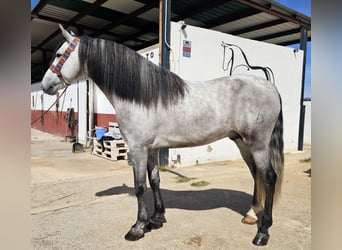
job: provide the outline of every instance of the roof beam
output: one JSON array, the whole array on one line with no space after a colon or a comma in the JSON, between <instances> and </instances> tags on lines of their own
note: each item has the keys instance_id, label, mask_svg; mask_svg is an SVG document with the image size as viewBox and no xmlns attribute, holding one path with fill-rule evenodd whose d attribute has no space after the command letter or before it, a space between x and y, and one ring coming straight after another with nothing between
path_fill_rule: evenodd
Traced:
<instances>
[{"instance_id":1,"label":"roof beam","mask_svg":"<svg viewBox=\"0 0 342 250\"><path fill-rule=\"evenodd\" d=\"M261 41L263 41L271 39L278 37L289 35L296 34L294 33L299 33L301 29L302 28L295 28L297 29L293 29L289 30L276 33L270 34L271 35L267 35L256 37L251 38L251 39Z\"/></svg>"},{"instance_id":2,"label":"roof beam","mask_svg":"<svg viewBox=\"0 0 342 250\"><path fill-rule=\"evenodd\" d=\"M33 10L32 9L31 16L31 20L36 17L34 16L37 15L45 6L48 2L50 0L40 0Z\"/></svg>"},{"instance_id":3,"label":"roof beam","mask_svg":"<svg viewBox=\"0 0 342 250\"><path fill-rule=\"evenodd\" d=\"M114 28L142 14L158 6L158 1L152 1L152 2L134 11L129 14L122 17L122 18L111 23L98 30L92 34L90 35L93 37L94 37L98 36L106 31Z\"/></svg>"},{"instance_id":4,"label":"roof beam","mask_svg":"<svg viewBox=\"0 0 342 250\"><path fill-rule=\"evenodd\" d=\"M260 11L255 9L248 9L241 12L238 12L232 15L228 15L217 18L210 21L206 23L203 27L203 28L207 28L209 29L223 24L229 22L235 21L242 18L242 17L246 17L254 15L260 13Z\"/></svg>"},{"instance_id":5,"label":"roof beam","mask_svg":"<svg viewBox=\"0 0 342 250\"><path fill-rule=\"evenodd\" d=\"M178 14L179 15L171 20L175 22L176 22L187 18L198 14L210 9L214 8L225 3L232 1L233 0L213 0L199 6L198 7L192 6Z\"/></svg>"},{"instance_id":6,"label":"roof beam","mask_svg":"<svg viewBox=\"0 0 342 250\"><path fill-rule=\"evenodd\" d=\"M294 40L293 40L280 43L278 43L278 45L285 46L296 44L298 44L300 40L299 38ZM308 41L307 39L308 42L311 41L311 37L308 37Z\"/></svg>"},{"instance_id":7,"label":"roof beam","mask_svg":"<svg viewBox=\"0 0 342 250\"><path fill-rule=\"evenodd\" d=\"M59 23L66 27L69 26L74 26L81 29L86 30L90 30L95 32L99 30L90 26L85 25L77 23L73 23L73 22L56 18L39 14L35 16L37 17L35 18L39 19L56 23ZM105 34L113 36L120 36L120 35L113 32L105 31L101 34Z\"/></svg>"},{"instance_id":8,"label":"roof beam","mask_svg":"<svg viewBox=\"0 0 342 250\"><path fill-rule=\"evenodd\" d=\"M186 10L181 13L179 13L177 17L171 18L171 22L172 21L176 22L187 18L192 16L203 12L209 9L214 8L218 6L233 0L214 0L200 6L196 8L193 6L190 8ZM141 36L142 35L151 32L158 32L159 24L156 23L155 25L149 25L144 28L140 31L134 34L127 36L121 38L118 42L124 43L125 41L132 40L132 38ZM155 41L158 42L158 40L151 40L153 41L148 41L143 44L150 44ZM139 46L134 46L137 48L142 48L143 45L137 45ZM174 12L171 13L175 14Z\"/></svg>"},{"instance_id":9,"label":"roof beam","mask_svg":"<svg viewBox=\"0 0 342 250\"><path fill-rule=\"evenodd\" d=\"M108 0L98 0L96 1L81 11L75 16L71 19L69 21L70 23L74 23L79 20L86 15L94 10L98 7L102 5L103 3L107 1ZM43 46L60 33L60 32L59 28L52 33L37 46L37 47L41 47ZM31 53L32 53L36 50L32 50ZM67 26L69 26L68 24Z\"/></svg>"}]
</instances>

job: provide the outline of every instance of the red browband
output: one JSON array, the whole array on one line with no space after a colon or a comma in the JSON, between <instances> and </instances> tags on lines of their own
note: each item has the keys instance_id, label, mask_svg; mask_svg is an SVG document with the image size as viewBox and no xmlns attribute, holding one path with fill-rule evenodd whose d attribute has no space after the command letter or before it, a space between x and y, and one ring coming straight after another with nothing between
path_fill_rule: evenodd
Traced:
<instances>
[{"instance_id":1,"label":"red browband","mask_svg":"<svg viewBox=\"0 0 342 250\"><path fill-rule=\"evenodd\" d=\"M75 37L69 45L59 60L56 66L52 64L50 65L49 69L53 72L57 74L57 76L61 76L61 69L63 65L80 41L81 40L77 37Z\"/></svg>"}]
</instances>

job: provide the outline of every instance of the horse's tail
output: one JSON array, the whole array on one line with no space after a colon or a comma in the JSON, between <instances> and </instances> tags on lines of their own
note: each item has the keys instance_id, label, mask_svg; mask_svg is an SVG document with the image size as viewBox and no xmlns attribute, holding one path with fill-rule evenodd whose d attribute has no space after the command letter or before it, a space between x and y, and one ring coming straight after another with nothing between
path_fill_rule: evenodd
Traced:
<instances>
[{"instance_id":1,"label":"horse's tail","mask_svg":"<svg viewBox=\"0 0 342 250\"><path fill-rule=\"evenodd\" d=\"M282 182L283 173L284 165L284 155L283 150L284 146L283 139L283 121L282 106L282 102L280 97L279 95L280 103L280 110L279 114L278 119L272 133L270 143L270 161L271 165L277 176L274 196L274 200L276 203L280 195Z\"/></svg>"},{"instance_id":2,"label":"horse's tail","mask_svg":"<svg viewBox=\"0 0 342 250\"><path fill-rule=\"evenodd\" d=\"M275 204L280 196L282 181L284 165L283 140L283 123L282 104L280 98L280 110L277 121L273 130L270 141L269 146L269 150L270 164L277 176L276 180L274 196L274 202ZM257 194L257 199L260 201L264 201L265 195L265 189L263 180L258 170L256 174Z\"/></svg>"}]
</instances>

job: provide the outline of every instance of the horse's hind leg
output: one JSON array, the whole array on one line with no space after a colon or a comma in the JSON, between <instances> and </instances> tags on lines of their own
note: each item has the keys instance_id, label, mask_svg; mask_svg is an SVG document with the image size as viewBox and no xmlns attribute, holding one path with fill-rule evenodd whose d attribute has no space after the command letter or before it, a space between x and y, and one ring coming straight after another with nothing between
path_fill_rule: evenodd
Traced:
<instances>
[{"instance_id":1,"label":"horse's hind leg","mask_svg":"<svg viewBox=\"0 0 342 250\"><path fill-rule=\"evenodd\" d=\"M150 150L148 156L147 168L149 181L153 193L154 199L154 212L151 218L150 219L149 228L154 229L162 227L163 223L167 221L166 220L164 216L165 210L162 198L160 191L160 179L159 175L158 156L158 151L156 150Z\"/></svg>"},{"instance_id":2,"label":"horse's hind leg","mask_svg":"<svg viewBox=\"0 0 342 250\"><path fill-rule=\"evenodd\" d=\"M256 150L252 153L258 170L260 174L259 176L256 176L256 178L260 178L264 186L265 195L264 212L262 218L261 225L258 229L258 231L253 241L254 245L266 245L268 241L269 237L268 229L272 226L273 221L272 217L273 201L275 192L275 188L277 176L271 165L268 147L264 150Z\"/></svg>"},{"instance_id":3,"label":"horse's hind leg","mask_svg":"<svg viewBox=\"0 0 342 250\"><path fill-rule=\"evenodd\" d=\"M263 208L261 204L261 201L257 195L256 172L257 170L255 162L253 157L248 146L247 146L240 137L234 139L234 141L238 147L243 158L249 168L254 180L254 190L253 194L252 205L248 212L246 214L242 219L241 221L246 224L250 224L251 225L256 223L258 219L257 215Z\"/></svg>"}]
</instances>

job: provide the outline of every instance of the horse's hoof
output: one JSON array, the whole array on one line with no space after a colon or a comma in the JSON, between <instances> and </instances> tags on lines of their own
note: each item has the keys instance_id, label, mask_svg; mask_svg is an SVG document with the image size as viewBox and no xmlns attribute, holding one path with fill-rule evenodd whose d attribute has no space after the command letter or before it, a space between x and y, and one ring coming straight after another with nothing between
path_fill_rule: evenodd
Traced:
<instances>
[{"instance_id":1,"label":"horse's hoof","mask_svg":"<svg viewBox=\"0 0 342 250\"><path fill-rule=\"evenodd\" d=\"M268 239L269 241L269 236L268 234L258 233L257 234L253 240L253 244L257 245L258 246L263 246L267 245Z\"/></svg>"},{"instance_id":2,"label":"horse's hoof","mask_svg":"<svg viewBox=\"0 0 342 250\"><path fill-rule=\"evenodd\" d=\"M148 222L147 228L151 230L153 229L157 229L162 227L163 225L163 223L161 222L150 220L149 224Z\"/></svg>"},{"instance_id":3,"label":"horse's hoof","mask_svg":"<svg viewBox=\"0 0 342 250\"><path fill-rule=\"evenodd\" d=\"M137 230L133 228L125 235L125 239L129 241L136 241L143 237L144 237L144 232L141 228L141 230Z\"/></svg>"},{"instance_id":4,"label":"horse's hoof","mask_svg":"<svg viewBox=\"0 0 342 250\"><path fill-rule=\"evenodd\" d=\"M165 216L163 214L156 216L152 216L150 219L149 224L147 226L148 228L152 230L152 229L156 229L161 228L166 221Z\"/></svg>"},{"instance_id":5,"label":"horse's hoof","mask_svg":"<svg viewBox=\"0 0 342 250\"><path fill-rule=\"evenodd\" d=\"M256 223L257 221L258 220L253 217L248 215L246 215L242 218L241 222L245 224L252 225Z\"/></svg>"}]
</instances>

